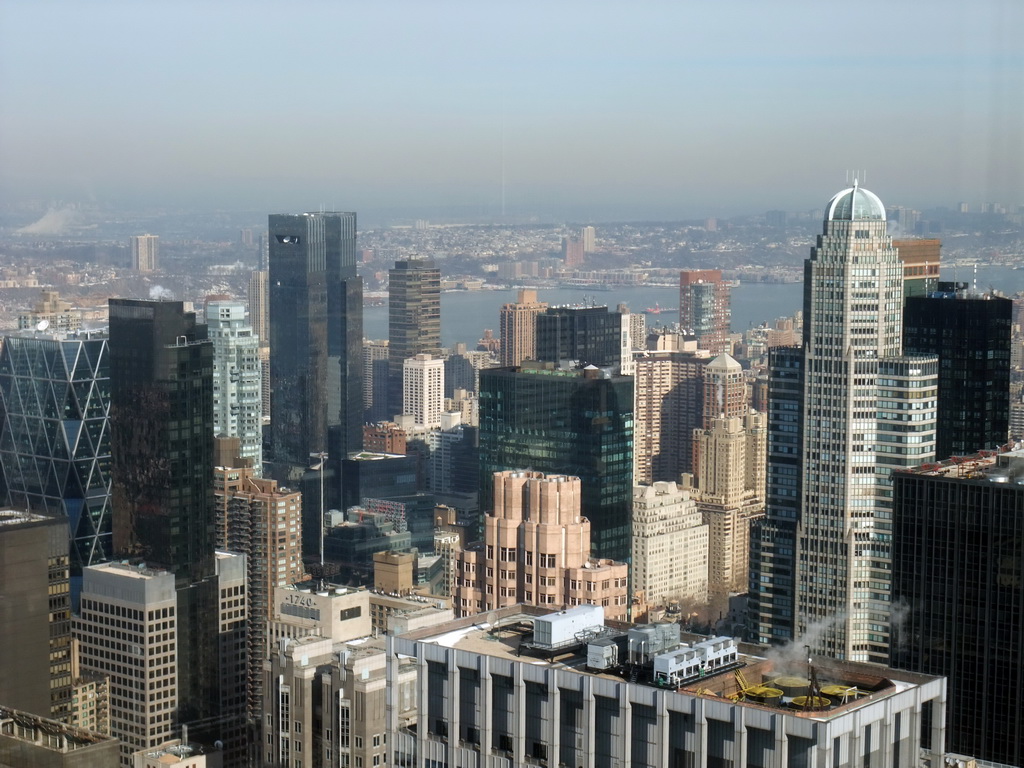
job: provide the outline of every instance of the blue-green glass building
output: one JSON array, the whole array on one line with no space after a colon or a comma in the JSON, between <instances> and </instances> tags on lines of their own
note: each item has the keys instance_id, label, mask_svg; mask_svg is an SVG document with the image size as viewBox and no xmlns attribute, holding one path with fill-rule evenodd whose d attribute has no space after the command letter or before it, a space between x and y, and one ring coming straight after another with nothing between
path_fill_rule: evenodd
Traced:
<instances>
[{"instance_id":1,"label":"blue-green glass building","mask_svg":"<svg viewBox=\"0 0 1024 768\"><path fill-rule=\"evenodd\" d=\"M0 504L63 516L68 521L71 575L73 588L80 584L82 567L111 560L111 464L109 424L110 390L107 337L101 333L54 334L26 332L5 337L0 356Z\"/></svg>"},{"instance_id":2,"label":"blue-green glass building","mask_svg":"<svg viewBox=\"0 0 1024 768\"><path fill-rule=\"evenodd\" d=\"M524 363L522 367L483 369L480 374L479 415L479 441L481 480L481 509L485 512L493 508L493 472L522 469L578 476L582 482L582 512L591 522L593 556L627 562L630 556L634 386L632 377L616 375L592 366L582 369L562 369L551 363Z\"/></svg>"}]
</instances>

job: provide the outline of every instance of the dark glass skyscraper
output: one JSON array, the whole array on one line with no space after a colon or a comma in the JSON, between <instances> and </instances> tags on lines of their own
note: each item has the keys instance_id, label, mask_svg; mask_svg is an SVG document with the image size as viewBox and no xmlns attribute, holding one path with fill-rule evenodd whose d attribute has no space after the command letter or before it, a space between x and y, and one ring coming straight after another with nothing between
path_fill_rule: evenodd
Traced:
<instances>
[{"instance_id":1,"label":"dark glass skyscraper","mask_svg":"<svg viewBox=\"0 0 1024 768\"><path fill-rule=\"evenodd\" d=\"M893 604L902 621L894 623L895 635L890 662L893 667L948 677L947 750L1006 765L1024 765L1024 703L1019 690L1024 677L1024 468L1024 452L1017 451L991 458L937 468L935 464L894 475Z\"/></svg>"},{"instance_id":2,"label":"dark glass skyscraper","mask_svg":"<svg viewBox=\"0 0 1024 768\"><path fill-rule=\"evenodd\" d=\"M559 370L553 364L524 363L523 367L483 369L480 374L480 416L479 439L482 511L493 509L493 472L524 469L577 476L582 480L582 513L591 521L593 556L627 562L630 555L630 527L632 496L633 404L633 377L610 376L596 368L581 370Z\"/></svg>"},{"instance_id":3,"label":"dark glass skyscraper","mask_svg":"<svg viewBox=\"0 0 1024 768\"><path fill-rule=\"evenodd\" d=\"M271 363L271 452L275 476L285 480L294 468L306 469L310 454L330 450L337 460L361 447L362 408L362 279L356 275L356 213L325 212L270 215L269 296Z\"/></svg>"},{"instance_id":4,"label":"dark glass skyscraper","mask_svg":"<svg viewBox=\"0 0 1024 768\"><path fill-rule=\"evenodd\" d=\"M1011 324L1013 303L1011 299L969 292L965 283L939 283L939 290L927 296L909 296L904 305L903 343L905 354L933 354L939 357L939 390L937 420L936 459L943 460L955 455L969 455L979 450L999 447L1006 443L1009 434Z\"/></svg>"},{"instance_id":5,"label":"dark glass skyscraper","mask_svg":"<svg viewBox=\"0 0 1024 768\"><path fill-rule=\"evenodd\" d=\"M109 561L111 554L111 519L110 432L108 422L110 401L107 339L104 334L88 333L45 335L36 332L8 336L0 353L0 503L61 516L69 527L72 589L80 583L82 567Z\"/></svg>"},{"instance_id":6,"label":"dark glass skyscraper","mask_svg":"<svg viewBox=\"0 0 1024 768\"><path fill-rule=\"evenodd\" d=\"M440 271L432 260L396 261L394 268L389 271L389 344L388 361L389 379L388 402L388 418L401 413L403 406L403 366L405 360L421 353L439 354L441 345L440 338Z\"/></svg>"},{"instance_id":7,"label":"dark glass skyscraper","mask_svg":"<svg viewBox=\"0 0 1024 768\"><path fill-rule=\"evenodd\" d=\"M536 360L553 362L573 361L582 366L613 367L620 366L622 350L622 315L618 312L609 312L606 306L585 307L551 307L536 316Z\"/></svg>"},{"instance_id":8,"label":"dark glass skyscraper","mask_svg":"<svg viewBox=\"0 0 1024 768\"><path fill-rule=\"evenodd\" d=\"M219 603L214 553L213 444L213 345L207 338L207 330L181 302L111 299L109 303L113 541L115 555L169 571L175 575L178 609L179 722L206 721L219 714L217 627Z\"/></svg>"}]
</instances>

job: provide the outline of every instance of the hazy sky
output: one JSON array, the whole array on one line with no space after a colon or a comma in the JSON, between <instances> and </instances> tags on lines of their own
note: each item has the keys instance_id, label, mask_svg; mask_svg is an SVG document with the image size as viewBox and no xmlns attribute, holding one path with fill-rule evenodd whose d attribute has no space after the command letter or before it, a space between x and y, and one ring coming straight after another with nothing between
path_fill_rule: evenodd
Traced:
<instances>
[{"instance_id":1,"label":"hazy sky","mask_svg":"<svg viewBox=\"0 0 1024 768\"><path fill-rule=\"evenodd\" d=\"M0 194L7 201L23 198L259 210L463 206L500 211L503 166L508 209L571 210L596 218L687 217L820 208L854 168L867 170L867 184L887 203L921 208L964 201L1024 204L1024 2L1017 0L666 2L327 1L219 2L0 0Z\"/></svg>"}]
</instances>

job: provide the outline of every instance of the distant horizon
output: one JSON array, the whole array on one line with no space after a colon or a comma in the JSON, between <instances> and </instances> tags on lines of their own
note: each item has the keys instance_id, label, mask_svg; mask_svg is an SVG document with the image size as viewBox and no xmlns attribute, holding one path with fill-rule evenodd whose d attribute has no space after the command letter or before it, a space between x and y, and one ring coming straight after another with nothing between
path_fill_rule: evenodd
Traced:
<instances>
[{"instance_id":1,"label":"distant horizon","mask_svg":"<svg viewBox=\"0 0 1024 768\"><path fill-rule=\"evenodd\" d=\"M389 211L464 211L486 221L516 215L558 221L684 220L818 209L853 171L888 204L916 208L998 202L1012 209L1024 202L1024 54L1015 33L1024 26L1024 4L1017 0L935 0L927 5L864 0L855 7L794 0L683 4L660 0L636 4L564 2L469 3L464 0L388 0L372 4L303 0L284 6L264 0L155 0L149 3L6 0L0 8L0 207L8 209L27 200L93 202L119 209L317 210L321 205L390 216Z\"/></svg>"},{"instance_id":2,"label":"distant horizon","mask_svg":"<svg viewBox=\"0 0 1024 768\"><path fill-rule=\"evenodd\" d=\"M725 222L763 217L770 211L781 210L792 216L807 217L814 213L824 214L825 199L818 207L794 210L775 208L726 215L686 216L657 216L648 211L636 211L634 216L622 215L628 213L617 208L603 212L591 211L598 215L588 218L553 212L546 215L531 211L507 210L505 220L489 218L474 205L452 206L444 210L407 206L397 206L386 208L356 209L360 231L396 227L411 227L423 220L428 226L473 227L520 227L611 226L637 224L675 224L699 226L709 220ZM119 215L143 220L179 216L228 216L238 219L250 219L250 227L266 226L265 218L275 213L317 212L319 208L295 208L290 211L173 206L131 209L110 205L62 202L49 207L39 217L40 206L30 212L24 210L18 215L9 208L0 220L0 229L11 228L18 234L17 229L42 221L45 217L65 214L74 218L77 212L83 215L67 234L51 234L56 237L73 237L75 231L93 228L97 224L88 222L90 213ZM957 212L958 202L930 207L917 207L903 203L885 204L890 207L901 206L925 213ZM970 214L980 214L980 203L970 203ZM817 224L817 219L802 219L793 223ZM16 218L17 225L2 220ZM337 211L349 211L354 209L338 207ZM612 218L612 214L619 214L622 218ZM1008 213L1016 213L1015 207Z\"/></svg>"}]
</instances>

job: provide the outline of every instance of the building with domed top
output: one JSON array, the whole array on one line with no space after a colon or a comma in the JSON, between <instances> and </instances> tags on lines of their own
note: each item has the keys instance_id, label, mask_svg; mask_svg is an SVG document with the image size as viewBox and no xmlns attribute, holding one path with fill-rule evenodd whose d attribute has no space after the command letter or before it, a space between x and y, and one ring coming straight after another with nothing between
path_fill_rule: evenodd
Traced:
<instances>
[{"instance_id":1,"label":"building with domed top","mask_svg":"<svg viewBox=\"0 0 1024 768\"><path fill-rule=\"evenodd\" d=\"M778 643L802 639L815 652L845 660L886 662L889 644L892 517L891 471L933 460L938 376L936 358L902 356L903 266L886 230L885 208L877 196L855 184L834 196L827 205L823 230L805 263L803 340L800 346L772 350L769 381L767 500L766 517L758 522L751 540L750 617L752 634L762 643Z\"/></svg>"}]
</instances>

